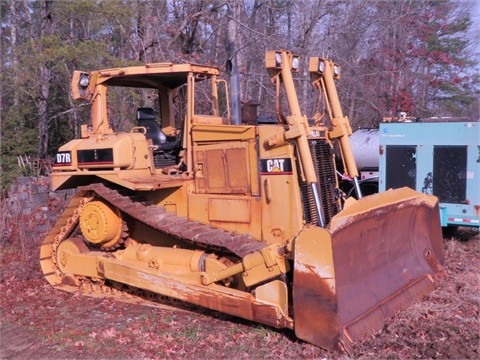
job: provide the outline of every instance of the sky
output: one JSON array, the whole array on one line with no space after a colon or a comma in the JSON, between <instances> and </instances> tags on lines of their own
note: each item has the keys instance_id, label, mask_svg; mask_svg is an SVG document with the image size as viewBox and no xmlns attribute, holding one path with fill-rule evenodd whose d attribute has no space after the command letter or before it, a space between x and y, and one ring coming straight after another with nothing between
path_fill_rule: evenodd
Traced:
<instances>
[{"instance_id":1,"label":"sky","mask_svg":"<svg viewBox=\"0 0 480 360\"><path fill-rule=\"evenodd\" d=\"M476 0L474 3L474 7L472 17L474 21L474 28L476 25L477 29L480 25L480 0Z\"/></svg>"},{"instance_id":2,"label":"sky","mask_svg":"<svg viewBox=\"0 0 480 360\"><path fill-rule=\"evenodd\" d=\"M471 28L474 34L479 34L480 32L480 0L475 0L473 9L472 18L473 23ZM480 49L477 49L475 52L480 55Z\"/></svg>"}]
</instances>

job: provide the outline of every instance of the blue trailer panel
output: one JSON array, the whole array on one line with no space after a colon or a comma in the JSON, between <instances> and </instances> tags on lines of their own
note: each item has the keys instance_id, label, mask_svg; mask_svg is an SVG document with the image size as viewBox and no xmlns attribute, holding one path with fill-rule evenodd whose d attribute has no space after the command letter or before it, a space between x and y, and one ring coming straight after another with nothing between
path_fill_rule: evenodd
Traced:
<instances>
[{"instance_id":1,"label":"blue trailer panel","mask_svg":"<svg viewBox=\"0 0 480 360\"><path fill-rule=\"evenodd\" d=\"M480 122L394 122L380 124L379 135L380 156L379 165L379 191L406 186L423 193L436 195L439 199L442 226L471 226L480 227Z\"/></svg>"}]
</instances>

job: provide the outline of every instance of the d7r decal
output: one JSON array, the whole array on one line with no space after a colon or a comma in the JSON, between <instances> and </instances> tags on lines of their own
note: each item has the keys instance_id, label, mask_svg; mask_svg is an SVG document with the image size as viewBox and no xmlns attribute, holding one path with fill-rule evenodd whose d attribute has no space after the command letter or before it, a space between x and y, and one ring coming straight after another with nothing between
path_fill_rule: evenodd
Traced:
<instances>
[{"instance_id":1,"label":"d7r decal","mask_svg":"<svg viewBox=\"0 0 480 360\"><path fill-rule=\"evenodd\" d=\"M290 158L279 158L275 159L260 159L260 170L262 175L291 175L293 172L291 160Z\"/></svg>"},{"instance_id":2,"label":"d7r decal","mask_svg":"<svg viewBox=\"0 0 480 360\"><path fill-rule=\"evenodd\" d=\"M66 151L64 152L58 152L56 155L54 163L54 166L60 166L71 165L72 160L70 151Z\"/></svg>"}]
</instances>

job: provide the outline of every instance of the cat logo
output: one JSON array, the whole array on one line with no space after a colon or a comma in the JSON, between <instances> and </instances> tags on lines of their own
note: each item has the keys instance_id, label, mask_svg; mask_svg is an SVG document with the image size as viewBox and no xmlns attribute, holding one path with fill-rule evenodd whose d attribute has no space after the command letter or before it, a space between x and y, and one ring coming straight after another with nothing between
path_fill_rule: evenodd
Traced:
<instances>
[{"instance_id":1,"label":"cat logo","mask_svg":"<svg viewBox=\"0 0 480 360\"><path fill-rule=\"evenodd\" d=\"M274 159L261 159L260 162L261 175L290 175L293 173L291 159L289 158L278 158Z\"/></svg>"}]
</instances>

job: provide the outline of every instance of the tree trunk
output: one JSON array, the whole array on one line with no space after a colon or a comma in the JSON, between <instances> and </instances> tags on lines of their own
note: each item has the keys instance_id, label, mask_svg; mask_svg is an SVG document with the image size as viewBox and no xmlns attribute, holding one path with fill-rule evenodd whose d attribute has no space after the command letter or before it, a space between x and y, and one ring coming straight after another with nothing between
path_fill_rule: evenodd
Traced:
<instances>
[{"instance_id":1,"label":"tree trunk","mask_svg":"<svg viewBox=\"0 0 480 360\"><path fill-rule=\"evenodd\" d=\"M10 4L10 9L12 21L11 32L10 34L11 38L11 55L12 67L15 74L19 70L17 69L18 65L17 44L17 36L18 16L16 8L16 2L12 1ZM16 84L13 87L13 106L17 107L19 104L19 97ZM14 82L17 82L15 78L14 77Z\"/></svg>"},{"instance_id":2,"label":"tree trunk","mask_svg":"<svg viewBox=\"0 0 480 360\"><path fill-rule=\"evenodd\" d=\"M50 69L47 61L39 65L39 89L40 97L38 103L39 139L39 145L37 154L39 158L45 158L47 154L49 141L48 124L48 103L50 91L51 69ZM52 1L44 1L42 5L42 26L40 34L40 39L53 33L52 9Z\"/></svg>"}]
</instances>

